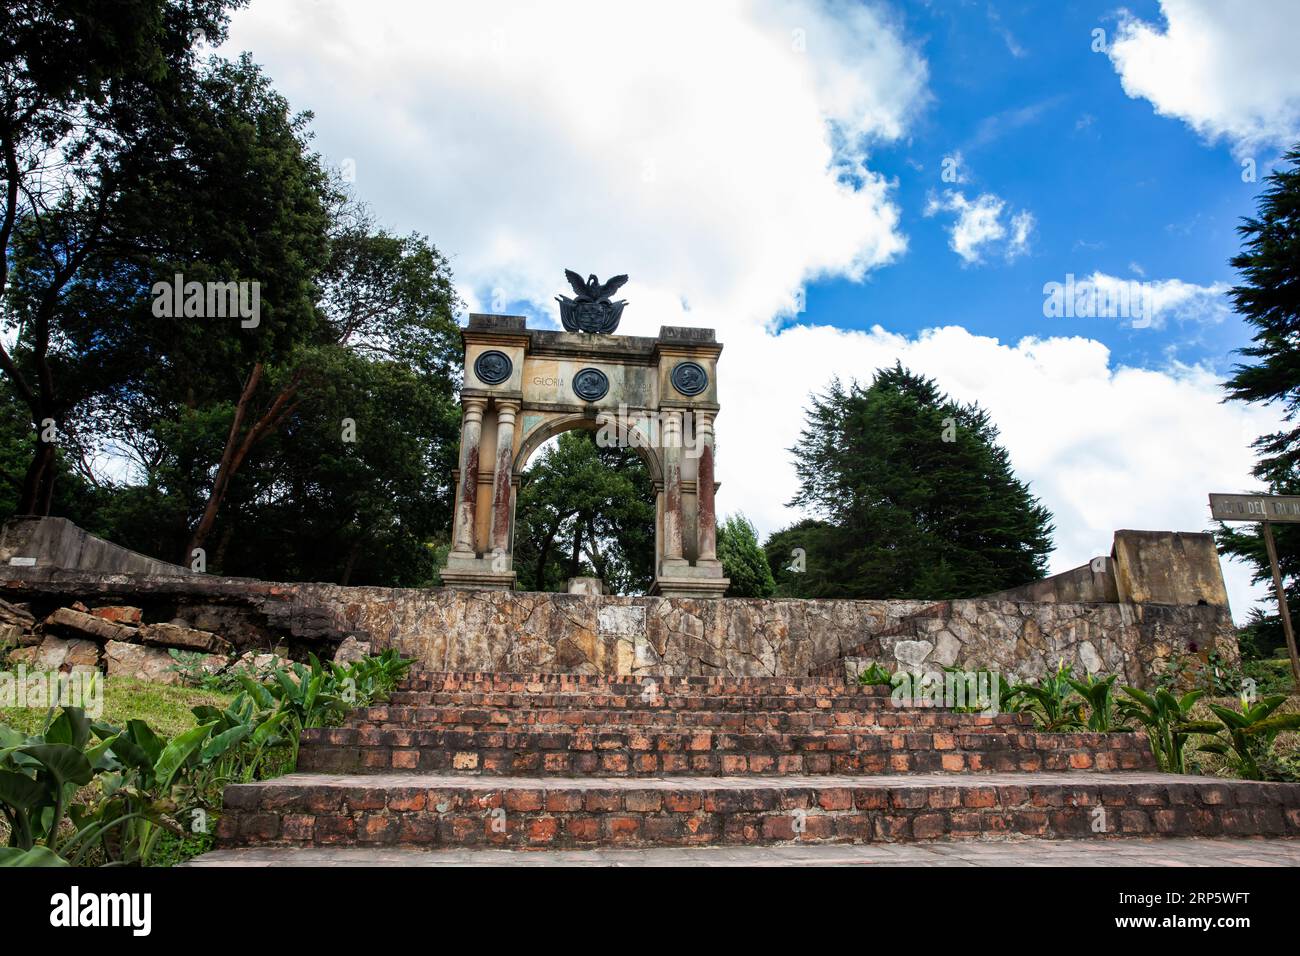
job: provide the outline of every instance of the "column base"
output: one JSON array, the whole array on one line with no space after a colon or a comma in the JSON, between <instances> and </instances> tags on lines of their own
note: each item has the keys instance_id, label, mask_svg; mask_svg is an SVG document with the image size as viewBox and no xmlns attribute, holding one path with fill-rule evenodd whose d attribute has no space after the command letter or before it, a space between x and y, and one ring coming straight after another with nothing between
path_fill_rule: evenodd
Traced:
<instances>
[{"instance_id":1,"label":"column base","mask_svg":"<svg viewBox=\"0 0 1300 956\"><path fill-rule=\"evenodd\" d=\"M716 599L722 597L729 586L730 579L722 576L720 563L710 562L704 565L692 566L685 562L664 561L649 593L656 596L671 597Z\"/></svg>"},{"instance_id":2,"label":"column base","mask_svg":"<svg viewBox=\"0 0 1300 956\"><path fill-rule=\"evenodd\" d=\"M516 573L507 567L503 569L499 560L491 556L480 558L468 553L452 552L448 557L448 563L439 573L444 586L468 589L513 590L516 585Z\"/></svg>"}]
</instances>

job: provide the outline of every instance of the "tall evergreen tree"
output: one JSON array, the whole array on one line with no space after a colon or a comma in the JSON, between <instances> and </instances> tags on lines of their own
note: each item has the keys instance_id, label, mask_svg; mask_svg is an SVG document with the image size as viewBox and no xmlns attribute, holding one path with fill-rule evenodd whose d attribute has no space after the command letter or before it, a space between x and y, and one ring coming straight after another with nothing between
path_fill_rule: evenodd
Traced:
<instances>
[{"instance_id":1,"label":"tall evergreen tree","mask_svg":"<svg viewBox=\"0 0 1300 956\"><path fill-rule=\"evenodd\" d=\"M896 365L877 372L870 387L833 382L825 394L814 398L807 414L807 425L793 451L801 488L790 504L808 509L825 524L808 526L809 541L785 533L782 545L804 548L807 563L818 568L816 575L781 572L783 583L801 597L942 598L979 595L1026 583L1044 575L1052 530L1051 515L1013 473L1007 452L997 442L998 430L979 406L959 404L939 391L934 382Z\"/></svg>"},{"instance_id":2,"label":"tall evergreen tree","mask_svg":"<svg viewBox=\"0 0 1300 956\"><path fill-rule=\"evenodd\" d=\"M1230 263L1240 274L1240 282L1230 293L1236 310L1254 330L1251 344L1239 353L1254 362L1236 365L1225 385L1230 399L1281 406L1287 425L1280 431L1260 437L1254 444L1259 459L1252 473L1266 492L1274 494L1300 494L1300 423L1295 422L1300 406L1300 149L1298 145L1285 155L1286 166L1272 172L1259 199L1257 216L1245 219L1238 228L1244 248ZM1253 524L1221 525L1216 535L1221 552L1241 558L1253 566L1255 582L1271 581L1271 571L1259 526ZM1273 527L1279 561L1292 614L1300 607L1300 525L1283 524ZM1244 652L1268 655L1285 645L1276 605L1273 614L1253 614L1242 643Z\"/></svg>"}]
</instances>

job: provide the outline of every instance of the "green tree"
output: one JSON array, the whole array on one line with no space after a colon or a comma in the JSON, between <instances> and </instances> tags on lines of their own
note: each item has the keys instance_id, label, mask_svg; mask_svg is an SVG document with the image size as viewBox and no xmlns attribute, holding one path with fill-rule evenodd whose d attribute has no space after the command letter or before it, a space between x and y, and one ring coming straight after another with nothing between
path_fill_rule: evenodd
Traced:
<instances>
[{"instance_id":1,"label":"green tree","mask_svg":"<svg viewBox=\"0 0 1300 956\"><path fill-rule=\"evenodd\" d=\"M825 524L804 528L814 532L805 548L809 565L817 567L816 575L783 574L783 581L803 597L942 598L980 595L1042 578L1051 544L1051 516L1013 472L1007 452L997 443L998 431L982 408L958 403L939 391L933 381L896 366L878 371L869 387L834 381L824 395L814 397L794 454L800 489L790 504L809 510Z\"/></svg>"},{"instance_id":2,"label":"green tree","mask_svg":"<svg viewBox=\"0 0 1300 956\"><path fill-rule=\"evenodd\" d=\"M726 595L732 597L763 598L770 597L776 588L772 573L768 565L767 555L759 544L757 532L753 524L742 514L735 514L727 518L718 528L717 541L717 555L722 564L725 576L731 580Z\"/></svg>"},{"instance_id":3,"label":"green tree","mask_svg":"<svg viewBox=\"0 0 1300 956\"><path fill-rule=\"evenodd\" d=\"M447 535L459 416L454 400L461 358L456 299L447 262L425 237L388 234L329 174L310 147L309 114L295 114L248 57L198 59L193 41L199 31L215 44L224 36L226 10L241 5L213 0L127 0L117 3L68 1L8 5L15 17L0 22L4 80L0 136L19 173L5 177L3 320L14 344L0 356L6 416L0 461L12 511L58 511L97 533L158 557L185 561L194 547L206 549L209 570L290 579L303 577L370 583L430 583L437 543ZM152 287L180 274L186 282L257 282L261 313L251 326L238 317L158 316ZM54 156L67 176L40 178L41 163ZM56 424L57 442L41 442L36 426L48 418ZM355 442L343 440L343 419L355 424ZM36 187L51 180L67 186L42 195ZM94 462L112 461L108 478Z\"/></svg>"},{"instance_id":4,"label":"green tree","mask_svg":"<svg viewBox=\"0 0 1300 956\"><path fill-rule=\"evenodd\" d=\"M242 4L220 0L123 0L109 5L98 0L18 0L7 3L0 25L0 247L0 320L11 344L0 348L0 369L29 416L28 461L16 507L22 513L48 513L53 498L59 446L68 438L81 405L122 385L139 365L138 323L131 322L119 270L103 268L105 263L127 261L141 249L140 214L148 204L135 190L143 167L184 165L159 104L174 105L196 70L195 38L201 34L218 43L225 35L228 10Z\"/></svg>"},{"instance_id":5,"label":"green tree","mask_svg":"<svg viewBox=\"0 0 1300 956\"><path fill-rule=\"evenodd\" d=\"M832 523L815 519L803 519L794 524L771 534L764 543L764 551L774 582L774 597L819 597L838 593L838 588L832 577L838 571L835 562L838 530Z\"/></svg>"},{"instance_id":6,"label":"green tree","mask_svg":"<svg viewBox=\"0 0 1300 956\"><path fill-rule=\"evenodd\" d=\"M566 432L542 451L523 476L516 509L515 566L521 588L542 591L564 591L568 577L588 575L601 577L609 593L645 593L654 579L655 490L649 472L634 450L599 447L592 432Z\"/></svg>"},{"instance_id":7,"label":"green tree","mask_svg":"<svg viewBox=\"0 0 1300 956\"><path fill-rule=\"evenodd\" d=\"M1281 406L1287 426L1254 442L1258 458L1253 474L1269 494L1300 494L1300 424L1295 423L1300 404L1300 146L1286 153L1286 166L1272 172L1260 197L1256 216L1244 219L1238 230L1243 239L1243 250L1230 261L1241 277L1230 293L1236 310L1254 330L1252 344L1239 352L1253 362L1236 365L1225 384L1230 400ZM1260 529L1257 524L1221 525L1216 535L1220 551L1240 558L1253 566L1255 582L1271 581L1271 570ZM1300 606L1300 526L1280 523L1273 530L1288 601L1292 608ZM1242 649L1266 655L1286 644L1275 605L1272 615L1252 615ZM1294 647L1290 650L1298 682L1300 671Z\"/></svg>"}]
</instances>

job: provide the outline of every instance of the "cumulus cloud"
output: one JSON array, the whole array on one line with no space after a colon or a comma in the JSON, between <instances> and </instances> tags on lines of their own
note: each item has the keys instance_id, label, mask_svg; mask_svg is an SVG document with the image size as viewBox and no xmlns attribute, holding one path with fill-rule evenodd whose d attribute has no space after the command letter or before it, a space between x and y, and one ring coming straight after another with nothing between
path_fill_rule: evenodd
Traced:
<instances>
[{"instance_id":1,"label":"cumulus cloud","mask_svg":"<svg viewBox=\"0 0 1300 956\"><path fill-rule=\"evenodd\" d=\"M1171 319L1181 323L1216 324L1225 320L1231 312L1226 296L1231 286L1225 283L1199 285L1175 278L1158 280L1126 279L1095 271L1089 276L1078 278L1068 274L1063 280L1052 280L1044 284L1044 317L1101 318L1118 319L1135 328L1163 328ZM1133 265L1134 271L1141 275L1141 268Z\"/></svg>"},{"instance_id":2,"label":"cumulus cloud","mask_svg":"<svg viewBox=\"0 0 1300 956\"><path fill-rule=\"evenodd\" d=\"M1115 38L1107 51L1129 97L1149 99L1159 114L1180 119L1209 141L1228 140L1240 155L1257 148L1287 147L1300 137L1300 73L1295 64L1295 39L1300 33L1300 5L1293 3L1258 4L1247 0L1160 0L1164 24L1150 23L1123 12Z\"/></svg>"},{"instance_id":3,"label":"cumulus cloud","mask_svg":"<svg viewBox=\"0 0 1300 956\"><path fill-rule=\"evenodd\" d=\"M797 441L810 391L821 391L833 375L868 382L873 371L896 361L932 377L956 399L978 402L992 414L1017 472L1055 515L1057 529L1051 570L1065 570L1109 551L1115 529L1194 530L1210 528L1207 493L1253 490L1251 440L1280 426L1276 411L1224 402L1219 374L1202 366L1173 365L1161 371L1117 366L1102 342L1079 337L1026 338L1012 345L953 325L906 337L875 327L867 331L799 326L774 335L749 329L729 333L719 370L722 410L717 422L721 512L745 511L765 534L793 522L800 515L785 506L798 487L787 449ZM1247 568L1224 561L1235 616L1240 620L1264 589L1252 587Z\"/></svg>"},{"instance_id":4,"label":"cumulus cloud","mask_svg":"<svg viewBox=\"0 0 1300 956\"><path fill-rule=\"evenodd\" d=\"M926 64L890 13L875 4L823 4L811 0L644 4L570 3L561 8L522 2L435 5L416 0L282 0L255 4L235 15L228 49L249 48L295 105L315 109L318 144L333 161L354 160L357 191L391 222L428 233L449 253L470 306L483 307L496 287L552 316L564 269L632 274L625 331L644 334L666 324L765 323L792 306L803 283L826 275L857 278L903 254L906 245L890 183L865 165L872 144L897 140L926 101Z\"/></svg>"},{"instance_id":5,"label":"cumulus cloud","mask_svg":"<svg viewBox=\"0 0 1300 956\"><path fill-rule=\"evenodd\" d=\"M962 191L945 190L942 196L931 194L923 214L928 217L943 212L954 213L955 217L950 233L949 247L962 259L963 265L981 264L987 250L1000 248L1004 257L1009 261L1028 252L1028 240L1034 224L1034 217L1027 211L1022 210L1010 216L1010 225L1003 221L1008 204L994 193L983 193L973 200L968 200Z\"/></svg>"},{"instance_id":6,"label":"cumulus cloud","mask_svg":"<svg viewBox=\"0 0 1300 956\"><path fill-rule=\"evenodd\" d=\"M1248 441L1278 425L1262 412L1225 404L1209 371L1179 367L1160 372L1113 367L1102 344L1084 339L1044 338L1009 345L950 326L914 338L820 327L769 328L773 316L794 312L802 285L824 276L859 278L904 254L906 244L891 183L869 168L872 145L902 138L927 100L927 64L892 15L873 3L824 4L809 0L638 5L575 2L562 8L520 2L434 5L414 0L278 0L236 12L227 51L250 49L295 107L314 109L318 148L332 161L353 160L357 191L392 227L426 232L446 252L472 308L525 304L552 321L564 266L602 275L630 272L623 332L653 335L661 323L713 326L726 346L720 367L719 508L748 512L766 533L796 518L784 505L796 488L787 450L798 434L809 389L821 388L832 374L863 378L898 358L964 400L977 399L992 411L1019 471L1057 515L1057 571L1103 552L1118 527L1197 529L1207 526L1204 492L1250 488ZM1034 220L990 195L939 201L958 218L953 238L958 254L1021 255L1030 240ZM1031 109L986 126L986 138L1034 113ZM1241 610L1244 592L1234 571L1232 596Z\"/></svg>"}]
</instances>

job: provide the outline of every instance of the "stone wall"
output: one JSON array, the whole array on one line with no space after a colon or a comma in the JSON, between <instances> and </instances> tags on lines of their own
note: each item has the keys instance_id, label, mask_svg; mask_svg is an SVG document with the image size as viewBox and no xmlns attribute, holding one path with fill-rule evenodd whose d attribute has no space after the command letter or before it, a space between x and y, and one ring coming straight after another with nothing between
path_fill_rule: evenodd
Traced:
<instances>
[{"instance_id":1,"label":"stone wall","mask_svg":"<svg viewBox=\"0 0 1300 956\"><path fill-rule=\"evenodd\" d=\"M824 663L820 673L857 672L872 662L933 672L954 664L966 669L993 667L1018 678L1039 678L1056 669L1062 660L1077 672L1119 673L1122 683L1144 686L1182 655L1206 659L1212 653L1234 666L1239 659L1235 628L1226 607L1201 605L1121 604L1052 602L1036 603L977 598L935 603L847 650L841 659Z\"/></svg>"},{"instance_id":2,"label":"stone wall","mask_svg":"<svg viewBox=\"0 0 1300 956\"><path fill-rule=\"evenodd\" d=\"M376 648L395 647L435 670L687 675L802 675L832 672L868 660L931 667L942 664L997 668L1024 677L1046 673L1061 657L1078 668L1121 672L1125 681L1145 685L1173 654L1217 651L1230 661L1237 657L1234 633L1226 607L1204 606L1038 603L979 599L949 602L704 599L580 595L448 589L395 589L314 584L284 584L202 575L169 576L115 575L7 567L0 598L27 606L38 620L75 598L90 606L128 604L142 609L144 622L167 621L219 634L238 652L281 649L296 657L331 653L349 636Z\"/></svg>"},{"instance_id":3,"label":"stone wall","mask_svg":"<svg viewBox=\"0 0 1300 956\"><path fill-rule=\"evenodd\" d=\"M1046 578L987 596L991 599L1042 602L1208 605L1228 607L1228 598L1213 537L1207 533L1130 530L1115 531L1111 555L1094 557L1089 563Z\"/></svg>"},{"instance_id":4,"label":"stone wall","mask_svg":"<svg viewBox=\"0 0 1300 956\"><path fill-rule=\"evenodd\" d=\"M0 565L49 569L75 569L109 574L120 573L163 575L182 575L190 573L188 569L137 553L91 534L64 518L50 517L17 517L9 520L0 531Z\"/></svg>"}]
</instances>

